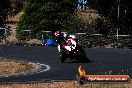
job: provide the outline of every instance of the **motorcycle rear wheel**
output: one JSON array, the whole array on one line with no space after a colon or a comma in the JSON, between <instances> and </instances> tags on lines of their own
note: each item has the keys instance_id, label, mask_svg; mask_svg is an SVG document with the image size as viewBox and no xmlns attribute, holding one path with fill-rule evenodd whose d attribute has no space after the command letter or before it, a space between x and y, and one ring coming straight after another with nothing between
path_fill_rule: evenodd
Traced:
<instances>
[{"instance_id":1,"label":"motorcycle rear wheel","mask_svg":"<svg viewBox=\"0 0 132 88\"><path fill-rule=\"evenodd\" d=\"M89 61L89 59L88 59L84 50L81 46L79 46L77 47L79 54L77 57L78 60L79 58L79 61L84 61L82 62Z\"/></svg>"}]
</instances>

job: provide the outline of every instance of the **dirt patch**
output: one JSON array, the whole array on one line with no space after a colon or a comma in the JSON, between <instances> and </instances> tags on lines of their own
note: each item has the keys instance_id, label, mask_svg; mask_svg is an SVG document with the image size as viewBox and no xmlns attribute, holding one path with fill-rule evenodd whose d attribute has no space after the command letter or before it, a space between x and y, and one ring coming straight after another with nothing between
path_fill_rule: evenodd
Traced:
<instances>
[{"instance_id":1,"label":"dirt patch","mask_svg":"<svg viewBox=\"0 0 132 88\"><path fill-rule=\"evenodd\" d=\"M6 41L10 44L15 44L19 42L17 38L16 37L16 28L19 21L19 18L22 16L23 12L22 11L20 12L14 16L9 16L7 20L6 19L7 23L8 24L6 25L11 27L10 34L12 35L9 35L6 39Z\"/></svg>"},{"instance_id":2,"label":"dirt patch","mask_svg":"<svg viewBox=\"0 0 132 88\"><path fill-rule=\"evenodd\" d=\"M0 85L0 88L131 88L132 84L132 82L128 84L88 84L80 85L78 84L74 81L67 81L63 82L57 82L43 83L35 83L21 84L4 84Z\"/></svg>"},{"instance_id":3,"label":"dirt patch","mask_svg":"<svg viewBox=\"0 0 132 88\"><path fill-rule=\"evenodd\" d=\"M42 44L42 40L36 39L32 39L28 41L25 42L30 45L33 44Z\"/></svg>"},{"instance_id":4,"label":"dirt patch","mask_svg":"<svg viewBox=\"0 0 132 88\"><path fill-rule=\"evenodd\" d=\"M0 75L12 74L17 73L25 72L30 71L36 67L32 64L28 64L30 63L23 61L9 60L0 60Z\"/></svg>"},{"instance_id":5,"label":"dirt patch","mask_svg":"<svg viewBox=\"0 0 132 88\"><path fill-rule=\"evenodd\" d=\"M22 15L24 12L22 11L20 12L14 16L9 16L7 20L8 25L7 23L7 25L11 27L10 34L12 35L10 35L6 38L6 42L9 44L16 44L21 42L17 39L16 34L17 34L16 29L17 25L19 21L19 19ZM42 44L42 40L36 39L31 39L27 41L23 41L23 43L30 44Z\"/></svg>"},{"instance_id":6,"label":"dirt patch","mask_svg":"<svg viewBox=\"0 0 132 88\"><path fill-rule=\"evenodd\" d=\"M100 15L99 15L97 10L91 9L89 10L77 12L77 15L82 18L85 22L87 22L91 23L92 21L98 19L96 18L100 18Z\"/></svg>"},{"instance_id":7,"label":"dirt patch","mask_svg":"<svg viewBox=\"0 0 132 88\"><path fill-rule=\"evenodd\" d=\"M19 42L17 38L16 37L16 30L15 29L10 31L11 35L6 38L6 41L10 44L15 44Z\"/></svg>"},{"instance_id":8,"label":"dirt patch","mask_svg":"<svg viewBox=\"0 0 132 88\"><path fill-rule=\"evenodd\" d=\"M7 23L7 26L9 26L13 29L17 29L16 28L19 21L20 16L21 17L24 12L22 11L20 12L14 16L8 16L7 21L6 19Z\"/></svg>"}]
</instances>

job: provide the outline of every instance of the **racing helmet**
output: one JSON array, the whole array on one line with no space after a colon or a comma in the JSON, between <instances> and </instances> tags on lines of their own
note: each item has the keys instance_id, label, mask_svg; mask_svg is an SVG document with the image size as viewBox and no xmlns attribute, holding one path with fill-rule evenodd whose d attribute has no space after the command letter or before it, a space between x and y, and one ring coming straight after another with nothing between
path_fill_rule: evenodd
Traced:
<instances>
[{"instance_id":1,"label":"racing helmet","mask_svg":"<svg viewBox=\"0 0 132 88\"><path fill-rule=\"evenodd\" d=\"M56 31L55 34L56 38L57 37L60 35L59 31Z\"/></svg>"}]
</instances>

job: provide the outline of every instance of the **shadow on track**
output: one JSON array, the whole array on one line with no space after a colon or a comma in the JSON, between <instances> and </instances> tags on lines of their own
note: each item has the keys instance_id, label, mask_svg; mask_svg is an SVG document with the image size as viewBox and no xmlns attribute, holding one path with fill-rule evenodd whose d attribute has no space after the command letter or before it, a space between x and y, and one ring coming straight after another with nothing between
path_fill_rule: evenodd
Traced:
<instances>
[{"instance_id":1,"label":"shadow on track","mask_svg":"<svg viewBox=\"0 0 132 88\"><path fill-rule=\"evenodd\" d=\"M64 60L66 61L62 63L91 63L95 61L89 59L81 61L77 60L71 60L67 59L69 60Z\"/></svg>"}]
</instances>

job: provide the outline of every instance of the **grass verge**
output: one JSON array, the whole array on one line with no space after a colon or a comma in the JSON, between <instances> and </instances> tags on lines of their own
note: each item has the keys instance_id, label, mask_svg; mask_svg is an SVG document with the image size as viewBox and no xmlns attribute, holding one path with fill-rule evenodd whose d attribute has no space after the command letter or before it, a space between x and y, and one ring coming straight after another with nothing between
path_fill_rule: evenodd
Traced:
<instances>
[{"instance_id":1,"label":"grass verge","mask_svg":"<svg viewBox=\"0 0 132 88\"><path fill-rule=\"evenodd\" d=\"M36 67L32 64L28 64L30 63L23 61L9 60L4 59L0 59L0 75L12 74L24 72L30 71Z\"/></svg>"}]
</instances>

